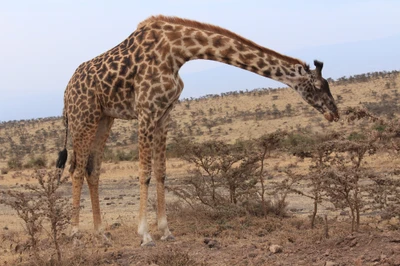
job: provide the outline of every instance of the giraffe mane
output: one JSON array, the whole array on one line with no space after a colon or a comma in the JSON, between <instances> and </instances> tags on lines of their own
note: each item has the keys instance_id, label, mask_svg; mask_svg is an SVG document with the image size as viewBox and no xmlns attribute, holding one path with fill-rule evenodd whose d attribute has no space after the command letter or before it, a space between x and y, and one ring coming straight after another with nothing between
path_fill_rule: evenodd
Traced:
<instances>
[{"instance_id":1,"label":"giraffe mane","mask_svg":"<svg viewBox=\"0 0 400 266\"><path fill-rule=\"evenodd\" d=\"M219 34L223 35L255 48L262 52L266 53L275 57L291 64L301 64L308 73L310 69L309 65L302 61L298 59L281 54L273 50L264 47L231 31L215 25L200 22L193 20L186 19L178 17L172 16L156 15L158 16L152 16L143 21L139 23L138 28L142 27L149 23L156 21L160 21L192 27L199 29L213 32Z\"/></svg>"}]
</instances>

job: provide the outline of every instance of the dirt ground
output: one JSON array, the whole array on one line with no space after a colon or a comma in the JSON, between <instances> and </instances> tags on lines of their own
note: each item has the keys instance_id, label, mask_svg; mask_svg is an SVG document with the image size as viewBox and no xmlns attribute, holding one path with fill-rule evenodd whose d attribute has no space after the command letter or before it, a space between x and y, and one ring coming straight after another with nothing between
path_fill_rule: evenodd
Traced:
<instances>
[{"instance_id":1,"label":"dirt ground","mask_svg":"<svg viewBox=\"0 0 400 266\"><path fill-rule=\"evenodd\" d=\"M293 197L289 198L288 217L282 218L273 216L264 218L232 213L211 213L198 209L193 210L175 203L172 194L168 192L168 215L170 228L176 238L174 242L164 242L160 240L161 236L157 230L155 219L155 189L154 182L150 188L150 229L156 243L156 247L144 248L140 247L140 238L136 232L136 217L139 199L139 184L135 173L137 169L137 164L122 163L117 165L106 165L101 181L100 195L105 232L111 241L107 242L92 232L92 222L90 202L87 187L84 187L82 198L81 224L82 234L80 240L72 241L67 235L62 239L63 254L66 261L65 265L233 265L389 265L400 265L400 229L399 222L395 220L378 222L377 217L363 217L360 231L352 234L348 216L329 212L325 209L320 212L328 214L328 225L320 218L315 229L310 228L308 216L311 210L312 205L301 197ZM29 252L23 251L24 235L21 223L11 209L0 206L0 265L32 265L32 258L28 257ZM170 186L179 183L182 176L186 175L186 166L179 161L169 161L169 167L173 172L167 182ZM12 172L2 181L0 189L19 187L14 183L24 183L27 177L12 178ZM43 241L41 250L43 257L51 250L49 244ZM66 196L70 195L70 184L61 189Z\"/></svg>"},{"instance_id":2,"label":"dirt ground","mask_svg":"<svg viewBox=\"0 0 400 266\"><path fill-rule=\"evenodd\" d=\"M264 235L258 231L258 235L253 233L237 236L231 232L229 237L225 236L218 236L210 238L202 236L193 237L193 235L179 236L177 241L170 243L157 242L157 247L148 249L126 246L121 249L106 252L103 260L106 264L117 265L142 265L146 264L165 265L174 265L167 262L188 262L176 265L400 265L400 232L372 232L333 236L329 239L322 239L311 242L306 234L316 234L305 229L304 232L286 232L278 231L274 233ZM278 253L270 252L271 243L281 243L282 251Z\"/></svg>"}]
</instances>

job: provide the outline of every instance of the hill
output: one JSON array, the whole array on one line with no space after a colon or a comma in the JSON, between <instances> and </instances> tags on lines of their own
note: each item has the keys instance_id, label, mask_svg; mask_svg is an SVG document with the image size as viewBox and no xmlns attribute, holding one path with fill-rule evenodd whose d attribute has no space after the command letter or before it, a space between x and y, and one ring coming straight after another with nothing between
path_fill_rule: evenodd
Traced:
<instances>
[{"instance_id":1,"label":"hill","mask_svg":"<svg viewBox=\"0 0 400 266\"><path fill-rule=\"evenodd\" d=\"M279 130L293 131L304 128L316 132L330 129L342 132L353 132L354 127L343 121L336 123L329 123L319 114L304 102L293 90L286 88L271 89L265 88L252 90L236 91L215 95L208 95L198 98L184 99L178 103L172 113L172 118L168 140L178 137L189 136L200 142L212 139L234 142L238 139L250 139ZM0 123L0 168L7 167L7 162L11 159L21 160L24 165L33 157L41 155L53 163L59 149L61 149L65 130L60 117L51 117L38 119L4 122ZM337 102L339 109L343 110L347 107L363 107L375 114L395 117L399 115L399 98L400 76L397 70L392 72L375 72L340 78L335 81L330 79L331 90ZM137 135L137 121L130 121L116 120L107 144L107 152L115 153L119 151L128 152L133 149L132 157L136 153Z\"/></svg>"},{"instance_id":2,"label":"hill","mask_svg":"<svg viewBox=\"0 0 400 266\"><path fill-rule=\"evenodd\" d=\"M158 247L148 249L139 247L140 238L136 233L136 219L139 196L137 149L137 122L116 120L108 141L100 181L100 201L107 240L102 235L90 233L93 226L89 192L85 185L82 191L80 225L83 233L74 238L61 233L59 240L64 260L60 265L130 265L394 265L400 265L399 216L400 211L399 130L397 120L400 114L399 99L400 75L398 71L368 73L330 81L331 90L337 102L342 117L338 123L330 123L310 107L292 90L286 88L239 91L180 101L173 110L168 141L167 180L167 209L169 222L177 241L163 243L157 230L156 215L155 182L150 183L149 213L150 229ZM54 168L56 156L63 144L65 129L59 116L39 119L3 122L0 126L0 237L0 256L5 265L42 265L55 263L47 221L42 215L43 209L32 203L39 190L19 194L27 187L20 184L36 184L36 177ZM300 150L281 149L260 153L261 148L284 135L282 131L290 132L285 140L291 140L291 148L300 146ZM347 111L349 107L359 107L373 115L391 121L396 128L372 119L352 119ZM71 182L67 180L55 194L38 195L37 199L64 197L67 204L71 196ZM29 240L24 230L38 217L43 220L35 238ZM219 146L210 153L203 153L207 140ZM193 154L207 163L196 165L185 157ZM258 142L260 136L282 130L270 138L271 142ZM318 138L325 138L315 150L310 150ZM55 217L64 217L66 204ZM28 222L24 224L18 217L23 213ZM53 185L44 187L55 188L57 181L53 175ZM270 152L262 161L253 156L265 155ZM14 210L19 207L24 207L18 216ZM11 195L17 195L23 201L15 201ZM371 140L362 138L373 132ZM59 222L67 224L66 218L59 218ZM183 151L184 156L174 157Z\"/></svg>"}]
</instances>

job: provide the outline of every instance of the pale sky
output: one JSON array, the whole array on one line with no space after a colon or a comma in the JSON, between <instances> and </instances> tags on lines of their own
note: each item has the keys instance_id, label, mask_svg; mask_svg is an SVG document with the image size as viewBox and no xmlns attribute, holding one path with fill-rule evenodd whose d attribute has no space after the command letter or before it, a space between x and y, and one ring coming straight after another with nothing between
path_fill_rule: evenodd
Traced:
<instances>
[{"instance_id":1,"label":"pale sky","mask_svg":"<svg viewBox=\"0 0 400 266\"><path fill-rule=\"evenodd\" d=\"M218 25L226 28L271 49L305 60L312 60L314 50L325 47L328 52L314 55L325 56L326 71L327 77L339 75L333 68L329 68L329 60L339 59L346 66L346 44L378 41L390 47L393 37L400 36L400 0L337 0L333 1L313 0L302 1L286 0L276 1L262 0L201 0L112 1L90 0L81 1L65 0L18 0L20 1L2 1L0 12L0 69L1 73L0 94L0 121L25 119L61 115L63 106L63 93L69 79L78 65L115 46L132 33L139 22L152 15L161 14L178 16ZM252 89L245 86L268 87L270 83L264 78L259 77L255 83L246 83L248 75L239 85L228 77L219 81L217 89L212 88L213 78L201 80L201 88L194 88L196 77L205 71L216 68L222 71L245 71L227 69L232 67L217 63L196 60L190 62L181 69L182 78L186 84L183 95L187 97L224 92L240 89ZM365 68L365 63L352 62L351 69L346 69L345 75L355 74L359 71L375 71L381 69ZM390 57L380 60L379 67L400 69L400 61L390 62ZM329 53L330 47L334 48L342 46L340 54ZM310 54L310 58L299 58L303 54ZM365 51L366 58L375 51ZM398 47L392 47L397 54Z\"/></svg>"}]
</instances>

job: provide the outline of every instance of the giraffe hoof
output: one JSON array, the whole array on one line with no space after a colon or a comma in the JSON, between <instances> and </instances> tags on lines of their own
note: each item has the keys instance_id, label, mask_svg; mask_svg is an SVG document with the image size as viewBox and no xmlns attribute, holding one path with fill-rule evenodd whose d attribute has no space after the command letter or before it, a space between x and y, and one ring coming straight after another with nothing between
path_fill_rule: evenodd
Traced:
<instances>
[{"instance_id":1,"label":"giraffe hoof","mask_svg":"<svg viewBox=\"0 0 400 266\"><path fill-rule=\"evenodd\" d=\"M105 232L100 232L99 234L103 239L108 241L112 240L112 236L110 232L107 232L103 233Z\"/></svg>"},{"instance_id":2,"label":"giraffe hoof","mask_svg":"<svg viewBox=\"0 0 400 266\"><path fill-rule=\"evenodd\" d=\"M142 241L141 243L141 247L152 247L156 246L156 245L154 241L150 241L145 243Z\"/></svg>"},{"instance_id":3,"label":"giraffe hoof","mask_svg":"<svg viewBox=\"0 0 400 266\"><path fill-rule=\"evenodd\" d=\"M76 232L72 232L70 236L70 239L75 240L73 239L77 239L80 240L83 236L83 234L79 231L74 231Z\"/></svg>"},{"instance_id":4,"label":"giraffe hoof","mask_svg":"<svg viewBox=\"0 0 400 266\"><path fill-rule=\"evenodd\" d=\"M161 240L164 241L175 241L176 240L174 236L171 234L170 235L164 236L161 237Z\"/></svg>"},{"instance_id":5,"label":"giraffe hoof","mask_svg":"<svg viewBox=\"0 0 400 266\"><path fill-rule=\"evenodd\" d=\"M83 244L83 243L80 239L76 238L73 238L72 240L72 244L74 248L78 248L82 246Z\"/></svg>"},{"instance_id":6,"label":"giraffe hoof","mask_svg":"<svg viewBox=\"0 0 400 266\"><path fill-rule=\"evenodd\" d=\"M112 237L111 233L107 232L105 233L99 233L99 237L103 244L103 246L109 247L112 246Z\"/></svg>"}]
</instances>

